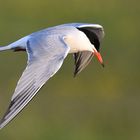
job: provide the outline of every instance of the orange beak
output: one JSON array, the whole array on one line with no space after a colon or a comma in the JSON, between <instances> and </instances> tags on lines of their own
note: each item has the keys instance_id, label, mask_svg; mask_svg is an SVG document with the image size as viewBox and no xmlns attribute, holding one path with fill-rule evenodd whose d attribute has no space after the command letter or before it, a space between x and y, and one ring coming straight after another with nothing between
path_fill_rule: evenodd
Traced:
<instances>
[{"instance_id":1,"label":"orange beak","mask_svg":"<svg viewBox=\"0 0 140 140\"><path fill-rule=\"evenodd\" d=\"M99 62L100 62L103 67L104 67L104 65L102 57L100 53L96 50L95 49L93 53L97 58Z\"/></svg>"}]
</instances>

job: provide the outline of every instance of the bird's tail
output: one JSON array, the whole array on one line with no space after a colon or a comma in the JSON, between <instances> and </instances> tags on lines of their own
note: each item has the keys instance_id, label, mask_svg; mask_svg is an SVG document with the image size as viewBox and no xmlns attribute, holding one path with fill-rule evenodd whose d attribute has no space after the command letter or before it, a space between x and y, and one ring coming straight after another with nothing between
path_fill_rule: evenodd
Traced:
<instances>
[{"instance_id":1,"label":"bird's tail","mask_svg":"<svg viewBox=\"0 0 140 140\"><path fill-rule=\"evenodd\" d=\"M0 51L10 50L11 48L11 46L2 46L1 48L0 46Z\"/></svg>"}]
</instances>

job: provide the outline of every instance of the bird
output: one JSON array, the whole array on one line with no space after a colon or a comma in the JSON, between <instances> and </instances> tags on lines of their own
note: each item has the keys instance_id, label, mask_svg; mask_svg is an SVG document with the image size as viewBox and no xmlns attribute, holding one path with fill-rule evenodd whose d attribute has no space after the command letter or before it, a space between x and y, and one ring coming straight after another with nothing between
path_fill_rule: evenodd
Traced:
<instances>
[{"instance_id":1,"label":"bird","mask_svg":"<svg viewBox=\"0 0 140 140\"><path fill-rule=\"evenodd\" d=\"M84 23L67 23L65 24L58 25L46 28L36 32L30 34L8 45L0 47L0 51L13 50L14 52L23 51L27 53L28 60L27 61L27 65L20 78L18 82L14 92L11 98L10 103L6 112L3 116L0 121L0 130L4 127L12 120L16 117L32 99L39 91L44 84L59 70L62 65L64 60L68 54L73 54L74 62L75 66L74 71L74 77L82 71L90 62L95 55L103 67L104 63L100 51L100 44L104 36L104 30L102 26L98 24Z\"/></svg>"}]
</instances>

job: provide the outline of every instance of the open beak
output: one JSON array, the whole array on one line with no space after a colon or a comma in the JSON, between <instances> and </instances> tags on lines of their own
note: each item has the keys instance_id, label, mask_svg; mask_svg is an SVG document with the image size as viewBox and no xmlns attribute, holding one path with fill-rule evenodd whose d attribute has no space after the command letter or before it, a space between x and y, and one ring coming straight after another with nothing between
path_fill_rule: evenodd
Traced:
<instances>
[{"instance_id":1,"label":"open beak","mask_svg":"<svg viewBox=\"0 0 140 140\"><path fill-rule=\"evenodd\" d=\"M100 53L96 50L95 49L93 53L97 58L99 62L100 62L103 67L104 67L104 65L102 57Z\"/></svg>"}]
</instances>

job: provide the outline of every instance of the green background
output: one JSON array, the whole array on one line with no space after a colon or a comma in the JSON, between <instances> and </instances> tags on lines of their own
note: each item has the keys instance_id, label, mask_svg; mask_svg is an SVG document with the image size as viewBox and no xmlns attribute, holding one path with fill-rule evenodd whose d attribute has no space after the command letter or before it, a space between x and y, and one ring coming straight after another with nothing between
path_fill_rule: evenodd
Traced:
<instances>
[{"instance_id":1,"label":"green background","mask_svg":"<svg viewBox=\"0 0 140 140\"><path fill-rule=\"evenodd\" d=\"M140 1L136 0L69 0L17 0L0 0L0 46L6 45L20 38L33 32L47 27L70 22L78 22L97 23L103 25L105 32L105 37L101 45L101 51L106 67L102 68L94 57L93 60L90 64L78 77L74 78L72 73L74 68L72 55L68 56L59 72L52 78L51 78L39 93L25 109L8 125L4 129L0 130L0 140L83 140L140 140L140 55L140 6ZM0 116L2 117L8 105L17 82L21 74L25 67L27 58L25 52L14 53L10 51L0 53Z\"/></svg>"}]
</instances>

